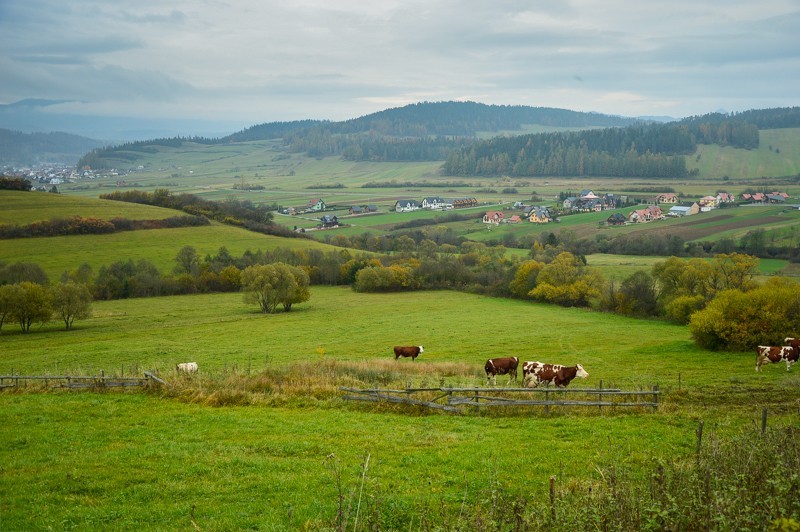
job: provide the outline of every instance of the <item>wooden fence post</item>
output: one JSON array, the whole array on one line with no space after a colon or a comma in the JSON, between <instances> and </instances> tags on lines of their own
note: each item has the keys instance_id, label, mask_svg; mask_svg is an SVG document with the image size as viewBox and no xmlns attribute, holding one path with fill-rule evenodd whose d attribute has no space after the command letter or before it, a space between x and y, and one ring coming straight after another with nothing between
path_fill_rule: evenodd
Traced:
<instances>
[{"instance_id":1,"label":"wooden fence post","mask_svg":"<svg viewBox=\"0 0 800 532\"><path fill-rule=\"evenodd\" d=\"M763 435L764 434L766 430L767 422L767 408L763 408L762 413L761 431Z\"/></svg>"},{"instance_id":2,"label":"wooden fence post","mask_svg":"<svg viewBox=\"0 0 800 532\"><path fill-rule=\"evenodd\" d=\"M598 392L599 390L598 397L598 407L599 411L602 411L602 397L603 381L601 380L599 381L599 385Z\"/></svg>"},{"instance_id":3,"label":"wooden fence post","mask_svg":"<svg viewBox=\"0 0 800 532\"><path fill-rule=\"evenodd\" d=\"M659 398L659 386L657 383L653 388L653 393L654 410L655 412L658 408Z\"/></svg>"}]
</instances>

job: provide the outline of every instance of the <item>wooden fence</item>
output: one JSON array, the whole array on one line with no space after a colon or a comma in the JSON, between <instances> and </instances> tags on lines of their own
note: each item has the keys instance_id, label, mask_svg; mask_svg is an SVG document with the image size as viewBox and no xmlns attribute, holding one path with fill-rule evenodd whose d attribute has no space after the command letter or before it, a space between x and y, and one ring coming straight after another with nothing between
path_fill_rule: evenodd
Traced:
<instances>
[{"instance_id":1,"label":"wooden fence","mask_svg":"<svg viewBox=\"0 0 800 532\"><path fill-rule=\"evenodd\" d=\"M650 390L626 391L614 388L602 388L602 384L598 389L545 387L539 388L499 388L485 387L463 388L425 388L383 389L373 388L365 389L340 387L341 391L352 395L343 395L343 400L396 403L423 406L448 412L462 413L466 410L473 410L477 412L482 408L511 407L543 407L546 414L553 407L571 407L578 406L616 409L630 407L651 408L657 411L660 393L657 385Z\"/></svg>"},{"instance_id":2,"label":"wooden fence","mask_svg":"<svg viewBox=\"0 0 800 532\"><path fill-rule=\"evenodd\" d=\"M167 383L150 372L144 372L143 377L130 377L106 376L103 370L100 375L88 376L56 375L42 375L38 376L20 375L0 375L0 390L8 388L19 387L21 382L24 386L29 382L36 382L43 383L45 387L78 389L83 388L95 388L99 389L125 387L145 387L154 383L165 384Z\"/></svg>"}]
</instances>

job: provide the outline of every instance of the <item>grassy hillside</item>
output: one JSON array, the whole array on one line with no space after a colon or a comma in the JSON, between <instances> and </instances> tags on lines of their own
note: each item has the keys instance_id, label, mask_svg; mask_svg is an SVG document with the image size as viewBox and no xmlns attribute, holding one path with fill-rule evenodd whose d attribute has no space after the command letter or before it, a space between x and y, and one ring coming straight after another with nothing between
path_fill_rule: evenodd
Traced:
<instances>
[{"instance_id":1,"label":"grassy hillside","mask_svg":"<svg viewBox=\"0 0 800 532\"><path fill-rule=\"evenodd\" d=\"M719 438L758 424L762 407L770 409L770 426L797 424L798 377L775 365L756 374L753 353L712 353L696 348L684 327L585 311L450 292L368 295L342 288L314 287L311 300L284 314L264 316L242 302L240 294L202 295L95 303L94 315L66 333L55 323L28 335L4 328L2 373L93 373L103 369L109 374L156 367L171 384L164 393L0 392L0 458L7 468L0 478L3 527L11 530L72 526L85 529L156 530L191 527L192 520L203 529L286 528L323 529L336 519L338 481L353 510L361 499L363 520L375 510L386 516L383 526L406 529L434 515L487 515L513 500L530 501L519 509L527 520L540 503L547 508L549 477L556 475L561 515L569 515L571 495L604 485L612 473L619 485L648 475L655 462L690 463L695 453L697 420L705 421L704 448ZM344 404L335 388L322 395L304 391L322 374L360 375L375 386L482 385L484 359L500 355L585 365L591 377L572 386L618 386L628 389L660 384L664 403L657 413L560 410L507 416L497 411L462 417ZM276 374L274 385L257 394L264 406L217 406L241 396L237 374ZM390 349L394 343L421 343L427 349L416 362L392 360ZM177 379L170 369L176 361L197 360L202 374L196 379ZM213 392L205 388L213 378L231 383L228 392ZM530 448L543 460L529 463ZM453 377L452 366L465 368Z\"/></svg>"},{"instance_id":2,"label":"grassy hillside","mask_svg":"<svg viewBox=\"0 0 800 532\"><path fill-rule=\"evenodd\" d=\"M752 150L737 149L715 145L699 145L696 155L687 158L687 168L698 168L701 178L719 178L727 176L732 179L755 179L766 177L797 176L800 172L800 128L787 128L789 129L763 130L759 132L760 137L759 148Z\"/></svg>"},{"instance_id":3,"label":"grassy hillside","mask_svg":"<svg viewBox=\"0 0 800 532\"><path fill-rule=\"evenodd\" d=\"M105 200L85 198L73 195L0 190L0 224L10 224L25 225L38 221L79 216L86 218L90 217L108 220L118 217L134 220L162 219L183 214L169 209Z\"/></svg>"}]
</instances>

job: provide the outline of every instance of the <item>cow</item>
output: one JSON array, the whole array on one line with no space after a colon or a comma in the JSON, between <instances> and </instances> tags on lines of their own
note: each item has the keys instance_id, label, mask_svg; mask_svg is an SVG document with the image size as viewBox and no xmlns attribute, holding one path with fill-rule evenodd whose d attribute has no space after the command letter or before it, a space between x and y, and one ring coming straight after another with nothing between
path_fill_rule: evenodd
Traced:
<instances>
[{"instance_id":1,"label":"cow","mask_svg":"<svg viewBox=\"0 0 800 532\"><path fill-rule=\"evenodd\" d=\"M523 381L523 386L533 388L544 382L549 383L553 383L558 387L566 387L575 377L587 378L589 375L580 363L574 366L566 366L555 364L544 364L537 362L533 362L524 364L523 369L524 372L526 365L530 364L528 373Z\"/></svg>"},{"instance_id":2,"label":"cow","mask_svg":"<svg viewBox=\"0 0 800 532\"><path fill-rule=\"evenodd\" d=\"M175 369L179 373L197 373L198 369L198 364L195 362L187 362L185 363L181 363L177 364Z\"/></svg>"},{"instance_id":3,"label":"cow","mask_svg":"<svg viewBox=\"0 0 800 532\"><path fill-rule=\"evenodd\" d=\"M394 346L393 351L394 349L395 360L398 360L399 357L411 357L413 362L419 354L424 352L424 348L420 345L421 346Z\"/></svg>"},{"instance_id":4,"label":"cow","mask_svg":"<svg viewBox=\"0 0 800 532\"><path fill-rule=\"evenodd\" d=\"M523 365L523 382L525 381L529 374L534 373L544 364L537 361L526 361Z\"/></svg>"},{"instance_id":5,"label":"cow","mask_svg":"<svg viewBox=\"0 0 800 532\"><path fill-rule=\"evenodd\" d=\"M791 345L779 346L757 346L756 372L760 371L762 365L766 363L776 363L781 361L785 361L787 366L787 371L789 371L791 366L797 361L800 353L800 341L793 338L786 338L785 341Z\"/></svg>"},{"instance_id":6,"label":"cow","mask_svg":"<svg viewBox=\"0 0 800 532\"><path fill-rule=\"evenodd\" d=\"M517 371L519 360L517 357L502 357L487 360L484 367L487 377L487 386L492 378L496 386L496 377L498 374L503 375L509 374L509 383L517 379Z\"/></svg>"}]
</instances>

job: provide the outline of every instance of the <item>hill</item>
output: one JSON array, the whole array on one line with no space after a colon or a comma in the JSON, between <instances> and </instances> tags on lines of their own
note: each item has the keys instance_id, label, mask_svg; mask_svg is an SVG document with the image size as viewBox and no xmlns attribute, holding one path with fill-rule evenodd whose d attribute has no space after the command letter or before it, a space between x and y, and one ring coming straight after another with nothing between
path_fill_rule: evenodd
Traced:
<instances>
[{"instance_id":1,"label":"hill","mask_svg":"<svg viewBox=\"0 0 800 532\"><path fill-rule=\"evenodd\" d=\"M0 166L31 166L47 163L74 165L86 152L104 145L100 141L76 135L61 132L43 133L25 133L0 128Z\"/></svg>"}]
</instances>

